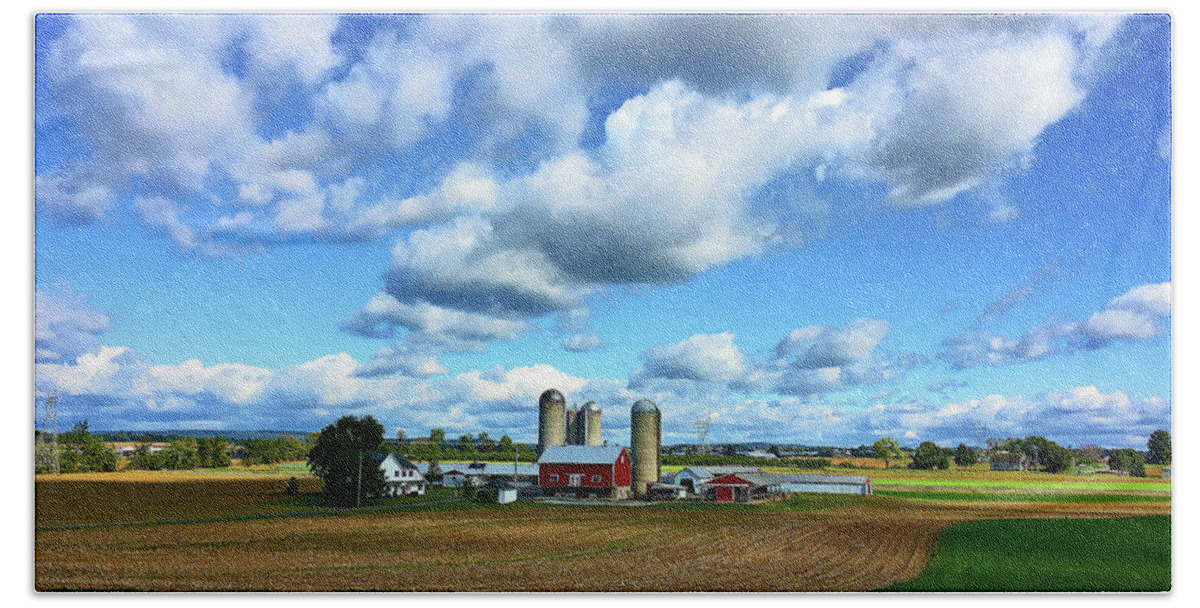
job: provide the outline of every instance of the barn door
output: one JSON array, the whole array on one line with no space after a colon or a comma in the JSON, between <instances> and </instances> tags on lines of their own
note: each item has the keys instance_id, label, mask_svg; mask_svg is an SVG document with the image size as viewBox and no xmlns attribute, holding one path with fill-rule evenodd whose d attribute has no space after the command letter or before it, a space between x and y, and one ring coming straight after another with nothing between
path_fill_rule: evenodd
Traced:
<instances>
[{"instance_id":1,"label":"barn door","mask_svg":"<svg viewBox=\"0 0 1200 608\"><path fill-rule=\"evenodd\" d=\"M717 500L721 502L729 502L733 501L733 488L728 486L718 486L716 489Z\"/></svg>"},{"instance_id":2,"label":"barn door","mask_svg":"<svg viewBox=\"0 0 1200 608\"><path fill-rule=\"evenodd\" d=\"M569 474L569 486L576 487L581 486L581 481L582 475L580 474Z\"/></svg>"}]
</instances>

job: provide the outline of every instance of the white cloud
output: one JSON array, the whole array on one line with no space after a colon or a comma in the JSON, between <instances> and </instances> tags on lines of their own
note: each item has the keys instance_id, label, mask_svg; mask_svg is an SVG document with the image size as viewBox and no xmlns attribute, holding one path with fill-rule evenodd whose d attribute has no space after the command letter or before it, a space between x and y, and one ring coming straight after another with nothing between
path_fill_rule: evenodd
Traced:
<instances>
[{"instance_id":1,"label":"white cloud","mask_svg":"<svg viewBox=\"0 0 1200 608\"><path fill-rule=\"evenodd\" d=\"M939 358L949 361L955 368L964 369L983 365L998 366L1040 359L1050 356L1087 349L1091 350L1106 347L1118 341L1134 343L1156 339L1167 333L1171 313L1172 287L1170 282L1136 286L1128 292L1110 300L1106 307L1082 321L1060 318L1051 319L1033 328L1017 340L1009 340L983 330L973 329L945 340Z\"/></svg>"},{"instance_id":2,"label":"white cloud","mask_svg":"<svg viewBox=\"0 0 1200 608\"><path fill-rule=\"evenodd\" d=\"M734 334L726 332L717 334L697 334L675 344L653 346L642 353L643 366L631 376L631 385L636 386L649 379L686 380L705 382L730 382L742 376L746 370L746 358L733 342Z\"/></svg>"},{"instance_id":3,"label":"white cloud","mask_svg":"<svg viewBox=\"0 0 1200 608\"><path fill-rule=\"evenodd\" d=\"M35 363L49 362L72 361L85 353L98 351L100 347L98 336L109 328L109 318L103 312L93 309L85 296L76 292L67 285L59 285L55 291L35 291L35 322L34 333Z\"/></svg>"},{"instance_id":4,"label":"white cloud","mask_svg":"<svg viewBox=\"0 0 1200 608\"><path fill-rule=\"evenodd\" d=\"M561 344L565 351L578 353L606 348L609 343L594 334L573 334L562 338Z\"/></svg>"}]
</instances>

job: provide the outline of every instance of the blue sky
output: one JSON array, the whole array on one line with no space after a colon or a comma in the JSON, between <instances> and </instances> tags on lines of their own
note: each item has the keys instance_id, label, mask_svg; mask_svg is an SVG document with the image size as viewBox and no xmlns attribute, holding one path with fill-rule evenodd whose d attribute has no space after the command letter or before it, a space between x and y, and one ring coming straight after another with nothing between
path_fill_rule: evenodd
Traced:
<instances>
[{"instance_id":1,"label":"blue sky","mask_svg":"<svg viewBox=\"0 0 1200 608\"><path fill-rule=\"evenodd\" d=\"M663 409L665 441L689 441L696 418L713 418L712 439L856 445L891 435L903 443L972 441L979 425L995 436L1042 434L1064 443L1136 447L1171 418L1171 141L1170 20L1163 15L1070 15L413 16L368 18L325 15L39 16L36 33L36 399L58 390L62 419L88 418L94 428L319 428L341 414L374 414L390 428L535 436L536 395L553 386L577 403L595 398L605 410L606 439L626 443L629 403L648 395Z\"/></svg>"}]
</instances>

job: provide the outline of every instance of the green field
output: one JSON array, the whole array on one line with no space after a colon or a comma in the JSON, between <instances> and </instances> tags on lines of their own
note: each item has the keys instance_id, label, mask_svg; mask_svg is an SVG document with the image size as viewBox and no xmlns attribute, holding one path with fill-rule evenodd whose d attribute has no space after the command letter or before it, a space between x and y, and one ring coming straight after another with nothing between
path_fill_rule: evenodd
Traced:
<instances>
[{"instance_id":1,"label":"green field","mask_svg":"<svg viewBox=\"0 0 1200 608\"><path fill-rule=\"evenodd\" d=\"M949 491L897 490L887 490L881 489L874 492L878 496L938 501L963 502L1043 502L1066 503L1171 503L1170 495L1145 495L1102 493L1093 494L1075 493L1049 493Z\"/></svg>"},{"instance_id":2,"label":"green field","mask_svg":"<svg viewBox=\"0 0 1200 608\"><path fill-rule=\"evenodd\" d=\"M1080 491L1091 492L1114 491L1138 491L1171 492L1171 483L1160 481L1077 481L987 478L978 479L953 479L926 477L885 477L871 474L872 485L877 486L909 486L965 488L992 488L1034 490Z\"/></svg>"},{"instance_id":3,"label":"green field","mask_svg":"<svg viewBox=\"0 0 1200 608\"><path fill-rule=\"evenodd\" d=\"M917 578L885 587L882 591L913 591L917 592L960 591L990 592L1007 591L1169 591L1171 586L1171 516L1145 516L1108 519L1054 519L984 520L954 525L943 531L931 560Z\"/></svg>"}]
</instances>

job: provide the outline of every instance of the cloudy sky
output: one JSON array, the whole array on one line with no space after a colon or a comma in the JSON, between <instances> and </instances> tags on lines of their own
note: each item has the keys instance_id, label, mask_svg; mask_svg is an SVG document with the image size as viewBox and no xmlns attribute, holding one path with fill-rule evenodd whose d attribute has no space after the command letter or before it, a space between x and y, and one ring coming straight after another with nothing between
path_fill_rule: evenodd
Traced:
<instances>
[{"instance_id":1,"label":"cloudy sky","mask_svg":"<svg viewBox=\"0 0 1200 608\"><path fill-rule=\"evenodd\" d=\"M531 16L103 15L37 17L35 83L35 399L58 390L60 426L85 417L99 429L317 429L343 414L372 415L415 436L433 427L535 440L537 394L555 386L575 404L594 398L605 411L605 438L627 444L629 404L645 395L664 410L664 442L692 441L697 418L712 419L711 440L853 445L892 435L904 444L976 442L984 425L989 436L1044 435L1062 443L1136 447L1171 421L1171 25L1167 16L1053 15Z\"/></svg>"}]
</instances>

